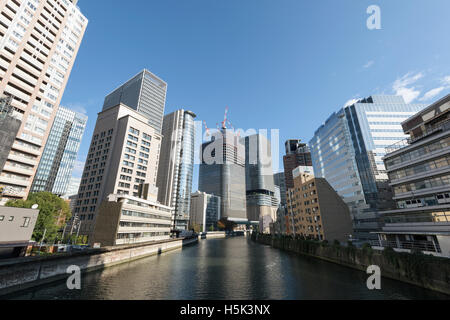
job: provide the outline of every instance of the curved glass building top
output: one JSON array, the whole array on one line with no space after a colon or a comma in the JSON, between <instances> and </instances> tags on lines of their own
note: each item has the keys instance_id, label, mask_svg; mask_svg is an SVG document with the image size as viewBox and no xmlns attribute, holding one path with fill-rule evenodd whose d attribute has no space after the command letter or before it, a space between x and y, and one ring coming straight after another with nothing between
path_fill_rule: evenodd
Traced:
<instances>
[{"instance_id":1,"label":"curved glass building top","mask_svg":"<svg viewBox=\"0 0 450 320\"><path fill-rule=\"evenodd\" d=\"M189 218L190 210L190 197L191 197L194 162L195 125L194 120L196 116L193 112L181 109L169 114L164 117L162 132L163 136L158 171L157 183L158 189L158 200L162 203L175 208L175 227L179 229L186 229Z\"/></svg>"}]
</instances>

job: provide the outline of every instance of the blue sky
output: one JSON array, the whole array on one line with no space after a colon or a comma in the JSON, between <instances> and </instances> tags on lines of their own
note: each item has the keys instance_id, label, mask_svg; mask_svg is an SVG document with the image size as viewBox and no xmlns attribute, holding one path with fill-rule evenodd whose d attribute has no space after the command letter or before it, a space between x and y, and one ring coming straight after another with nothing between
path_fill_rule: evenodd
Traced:
<instances>
[{"instance_id":1,"label":"blue sky","mask_svg":"<svg viewBox=\"0 0 450 320\"><path fill-rule=\"evenodd\" d=\"M402 94L407 101L427 103L450 92L450 18L450 1L446 0L338 0L166 0L162 1L148 0L80 0L78 5L90 21L61 104L88 114L89 120L80 151L75 176L80 176L87 153L97 114L101 109L105 95L146 67L168 83L166 114L183 107L192 110L212 128L222 119L225 107L229 105L229 117L236 128L280 129L280 144L288 138L299 138L308 142L315 130L331 115L349 100L374 94ZM368 5L377 4L381 10L381 30L369 30L366 26ZM194 191L197 185L197 175L194 179Z\"/></svg>"}]
</instances>

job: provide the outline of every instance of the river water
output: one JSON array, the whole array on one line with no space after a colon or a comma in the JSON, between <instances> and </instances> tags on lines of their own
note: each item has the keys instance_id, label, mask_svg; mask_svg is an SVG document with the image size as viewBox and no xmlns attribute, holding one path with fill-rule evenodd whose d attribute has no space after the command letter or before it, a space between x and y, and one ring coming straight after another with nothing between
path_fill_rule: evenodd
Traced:
<instances>
[{"instance_id":1,"label":"river water","mask_svg":"<svg viewBox=\"0 0 450 320\"><path fill-rule=\"evenodd\" d=\"M380 290L368 290L366 286L367 275L363 272L327 262L286 252L256 243L245 237L235 237L224 239L201 240L198 245L192 245L182 249L82 275L81 290L68 290L64 280L18 293L5 297L11 299L141 299L228 299L290 299L449 299L450 297L411 285L388 279L382 278Z\"/></svg>"}]
</instances>

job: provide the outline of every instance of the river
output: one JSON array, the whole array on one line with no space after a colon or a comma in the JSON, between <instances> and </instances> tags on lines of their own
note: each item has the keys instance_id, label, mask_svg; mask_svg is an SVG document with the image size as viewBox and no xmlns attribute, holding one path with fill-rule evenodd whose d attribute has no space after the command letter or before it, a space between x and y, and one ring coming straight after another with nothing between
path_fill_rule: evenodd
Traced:
<instances>
[{"instance_id":1,"label":"river","mask_svg":"<svg viewBox=\"0 0 450 320\"><path fill-rule=\"evenodd\" d=\"M227 299L273 299L277 300L286 299L292 300L317 299L450 299L448 296L397 281L382 278L381 290L368 290L366 286L367 275L363 272L327 262L286 252L256 243L245 237L235 237L224 239L201 240L198 244L160 255L146 258L82 275L81 290L68 290L64 280L24 291L5 297L11 299L122 299L126 300L137 299L141 300L150 299Z\"/></svg>"}]
</instances>

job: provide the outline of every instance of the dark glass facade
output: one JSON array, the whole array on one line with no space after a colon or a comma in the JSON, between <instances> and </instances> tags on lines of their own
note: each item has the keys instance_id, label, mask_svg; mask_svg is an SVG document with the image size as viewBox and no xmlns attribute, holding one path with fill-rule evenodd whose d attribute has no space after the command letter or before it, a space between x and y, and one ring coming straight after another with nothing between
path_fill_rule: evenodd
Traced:
<instances>
[{"instance_id":1,"label":"dark glass facade","mask_svg":"<svg viewBox=\"0 0 450 320\"><path fill-rule=\"evenodd\" d=\"M211 194L221 197L221 217L237 221L243 221L247 220L246 205L245 163L245 147L239 137L232 131L224 129L214 135L213 140L202 145L202 151L199 175L199 190ZM210 163L211 158L214 159Z\"/></svg>"}]
</instances>

